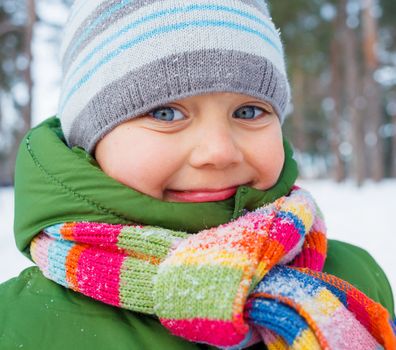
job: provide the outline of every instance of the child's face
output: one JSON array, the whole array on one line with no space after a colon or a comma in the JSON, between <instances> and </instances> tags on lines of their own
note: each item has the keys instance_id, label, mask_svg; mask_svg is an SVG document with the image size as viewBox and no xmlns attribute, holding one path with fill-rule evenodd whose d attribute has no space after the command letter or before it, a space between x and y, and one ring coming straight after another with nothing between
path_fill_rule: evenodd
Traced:
<instances>
[{"instance_id":1,"label":"child's face","mask_svg":"<svg viewBox=\"0 0 396 350\"><path fill-rule=\"evenodd\" d=\"M237 185L246 185L263 190L275 185L283 166L284 154L280 121L269 104L249 96L235 93L214 93L190 97L175 101L152 111L147 114L123 123L111 131L96 145L95 156L100 166L105 173L122 183L138 191L164 201L181 202L202 202L223 200L235 194Z\"/></svg>"}]
</instances>

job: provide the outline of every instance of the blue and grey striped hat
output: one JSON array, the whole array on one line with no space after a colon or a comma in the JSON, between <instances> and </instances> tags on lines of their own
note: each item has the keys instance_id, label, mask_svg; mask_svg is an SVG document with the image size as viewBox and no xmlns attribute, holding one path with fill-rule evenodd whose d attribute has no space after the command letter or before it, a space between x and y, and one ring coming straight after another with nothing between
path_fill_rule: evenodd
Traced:
<instances>
[{"instance_id":1,"label":"blue and grey striped hat","mask_svg":"<svg viewBox=\"0 0 396 350\"><path fill-rule=\"evenodd\" d=\"M80 146L92 154L98 141L118 124L147 112L156 107L184 97L212 92L234 92L250 95L271 103L282 122L290 96L290 90L285 67L284 52L279 32L273 24L265 0L76 0L65 28L61 51L63 77L58 115L69 147Z\"/></svg>"}]
</instances>

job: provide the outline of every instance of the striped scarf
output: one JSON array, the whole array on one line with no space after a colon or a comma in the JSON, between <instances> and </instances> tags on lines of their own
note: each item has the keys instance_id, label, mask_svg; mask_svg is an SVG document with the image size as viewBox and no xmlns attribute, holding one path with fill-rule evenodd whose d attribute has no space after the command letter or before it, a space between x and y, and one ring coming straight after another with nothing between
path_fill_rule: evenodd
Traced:
<instances>
[{"instance_id":1,"label":"striped scarf","mask_svg":"<svg viewBox=\"0 0 396 350\"><path fill-rule=\"evenodd\" d=\"M227 349L241 349L261 341L270 349L396 349L396 337L387 311L348 283L328 274L322 273L327 247L323 217L314 200L307 191L295 186L290 193L274 202L244 214L234 221L193 234L158 227L138 225L120 225L92 222L75 222L59 224L45 228L31 243L31 255L46 277L66 287L108 304L138 312L155 315L170 332L191 341L204 343Z\"/></svg>"}]
</instances>

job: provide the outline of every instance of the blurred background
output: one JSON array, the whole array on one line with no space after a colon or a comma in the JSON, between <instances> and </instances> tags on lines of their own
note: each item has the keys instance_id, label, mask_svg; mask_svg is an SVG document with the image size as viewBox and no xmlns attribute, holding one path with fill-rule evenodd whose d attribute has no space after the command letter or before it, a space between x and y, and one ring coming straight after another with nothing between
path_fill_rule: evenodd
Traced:
<instances>
[{"instance_id":1,"label":"blurred background","mask_svg":"<svg viewBox=\"0 0 396 350\"><path fill-rule=\"evenodd\" d=\"M330 237L354 243L368 250L383 267L396 289L396 260L392 251L396 241L396 229L392 224L396 201L396 0L297 0L287 1L269 0L274 23L280 28L286 51L289 78L292 86L293 100L283 131L293 143L300 169L300 183L313 192L323 210L328 223ZM56 114L61 74L58 53L62 28L67 18L70 0L0 0L0 260L14 262L0 268L0 282L14 275L30 263L16 251L12 235L13 205L13 182L15 158L18 146L25 133L44 119Z\"/></svg>"}]
</instances>

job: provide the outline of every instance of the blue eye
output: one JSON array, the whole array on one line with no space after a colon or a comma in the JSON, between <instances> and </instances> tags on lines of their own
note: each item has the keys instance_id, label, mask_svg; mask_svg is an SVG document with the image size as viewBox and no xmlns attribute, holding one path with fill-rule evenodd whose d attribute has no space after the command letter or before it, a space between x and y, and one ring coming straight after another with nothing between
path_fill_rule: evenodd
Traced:
<instances>
[{"instance_id":1,"label":"blue eye","mask_svg":"<svg viewBox=\"0 0 396 350\"><path fill-rule=\"evenodd\" d=\"M180 111L174 108L170 107L160 107L162 108L155 109L148 113L148 115L150 115L154 118L158 120L165 121L172 121L181 120L185 117L184 116Z\"/></svg>"},{"instance_id":2,"label":"blue eye","mask_svg":"<svg viewBox=\"0 0 396 350\"><path fill-rule=\"evenodd\" d=\"M243 106L234 112L234 116L241 119L249 120L256 119L256 117L257 117L264 113L262 112L267 112L263 109L255 106Z\"/></svg>"}]
</instances>

